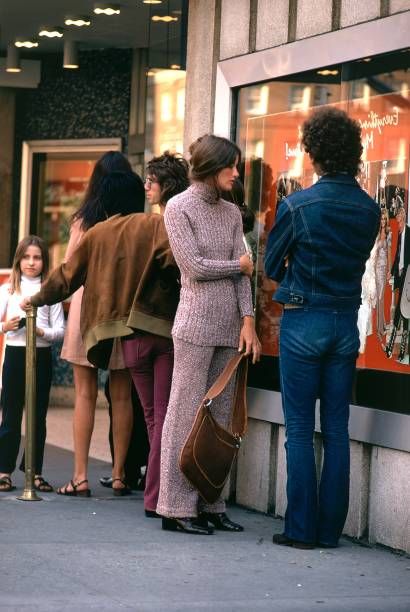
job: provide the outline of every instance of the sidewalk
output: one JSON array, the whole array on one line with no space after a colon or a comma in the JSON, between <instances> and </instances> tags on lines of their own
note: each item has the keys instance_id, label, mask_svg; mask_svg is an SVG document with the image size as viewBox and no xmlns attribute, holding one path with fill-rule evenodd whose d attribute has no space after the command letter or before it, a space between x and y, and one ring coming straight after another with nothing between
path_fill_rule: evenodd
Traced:
<instances>
[{"instance_id":1,"label":"sidewalk","mask_svg":"<svg viewBox=\"0 0 410 612\"><path fill-rule=\"evenodd\" d=\"M15 611L38 611L131 610L139 612L220 611L335 612L339 611L410 612L410 558L394 554L388 550L367 548L343 539L339 549L304 551L274 546L271 542L272 533L282 531L282 521L234 507L229 509L230 516L245 526L245 532L238 534L217 532L212 536L195 536L161 531L160 521L144 518L142 493L134 493L130 498L114 498L109 490L98 485L98 476L110 473L108 464L92 458L90 475L91 499L64 498L53 494L42 494L43 502L24 502L16 500L23 483L22 475L16 472L14 480L19 490L0 496L0 534L1 581L0 610ZM53 446L47 446L45 475L52 483L61 484L71 476L72 452Z\"/></svg>"}]
</instances>

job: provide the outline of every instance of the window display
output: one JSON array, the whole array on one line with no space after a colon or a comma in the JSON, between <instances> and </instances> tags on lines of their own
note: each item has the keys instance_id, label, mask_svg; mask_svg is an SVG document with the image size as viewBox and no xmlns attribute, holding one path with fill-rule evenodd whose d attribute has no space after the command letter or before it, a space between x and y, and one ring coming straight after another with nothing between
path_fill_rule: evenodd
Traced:
<instances>
[{"instance_id":1,"label":"window display","mask_svg":"<svg viewBox=\"0 0 410 612\"><path fill-rule=\"evenodd\" d=\"M362 280L362 301L358 321L361 343L357 366L359 373L374 371L382 382L386 373L394 373L392 385L401 388L400 376L410 374L409 335L410 273L405 277L410 264L409 190L410 84L410 49L400 52L291 76L266 84L249 86L239 91L238 126L237 139L244 153L244 176L247 202L256 213L255 234L259 244L256 285L256 320L264 354L267 358L277 357L282 307L271 300L276 284L265 277L263 267L265 244L282 199L294 191L308 187L318 179L299 143L301 126L314 106L329 104L340 108L359 121L362 128L363 164L358 180L362 187L379 203L382 213L380 229ZM404 404L405 399L397 394L396 409L408 411ZM373 400L356 397L357 404L374 405ZM358 376L357 394L362 395L363 387ZM408 388L405 394L410 405Z\"/></svg>"}]
</instances>

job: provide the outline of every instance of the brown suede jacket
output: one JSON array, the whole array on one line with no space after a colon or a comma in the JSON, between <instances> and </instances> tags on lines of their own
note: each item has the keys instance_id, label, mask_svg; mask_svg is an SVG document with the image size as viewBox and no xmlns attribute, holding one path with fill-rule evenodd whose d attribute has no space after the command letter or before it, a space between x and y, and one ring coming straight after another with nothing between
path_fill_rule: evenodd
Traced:
<instances>
[{"instance_id":1,"label":"brown suede jacket","mask_svg":"<svg viewBox=\"0 0 410 612\"><path fill-rule=\"evenodd\" d=\"M89 361L97 367L107 368L112 349L113 338L130 335L136 329L162 336L170 337L172 325L179 299L179 272L171 251L162 216L151 213L138 213L125 216L117 215L97 224L87 232L77 248L68 260L53 271L38 293L31 298L33 306L51 305L67 298L84 284L84 290L81 312L80 328Z\"/></svg>"}]
</instances>

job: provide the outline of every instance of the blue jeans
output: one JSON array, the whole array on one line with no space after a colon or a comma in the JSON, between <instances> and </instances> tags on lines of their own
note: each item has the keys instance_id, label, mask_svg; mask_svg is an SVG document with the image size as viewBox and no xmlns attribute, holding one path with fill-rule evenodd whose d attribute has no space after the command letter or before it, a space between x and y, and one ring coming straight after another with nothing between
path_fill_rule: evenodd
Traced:
<instances>
[{"instance_id":1,"label":"blue jeans","mask_svg":"<svg viewBox=\"0 0 410 612\"><path fill-rule=\"evenodd\" d=\"M282 401L286 425L287 493L288 504L285 517L285 534L291 538L309 543L336 545L342 532L348 510L350 461L348 428L349 410L355 366L359 345L357 322L357 311L341 311L302 308L284 310L280 333L280 362ZM323 442L324 458L318 492L313 442L315 419L315 406L317 397L320 401L320 417Z\"/></svg>"}]
</instances>

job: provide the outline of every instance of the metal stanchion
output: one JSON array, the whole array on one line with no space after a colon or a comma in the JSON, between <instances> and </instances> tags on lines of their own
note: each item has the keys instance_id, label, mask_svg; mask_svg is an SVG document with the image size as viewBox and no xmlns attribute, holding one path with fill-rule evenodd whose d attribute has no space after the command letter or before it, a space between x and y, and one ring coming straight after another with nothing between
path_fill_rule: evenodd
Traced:
<instances>
[{"instance_id":1,"label":"metal stanchion","mask_svg":"<svg viewBox=\"0 0 410 612\"><path fill-rule=\"evenodd\" d=\"M26 366L25 389L25 487L22 495L16 499L27 501L39 501L43 499L38 496L34 488L35 466L35 429L36 393L36 307L31 307L26 314Z\"/></svg>"}]
</instances>

